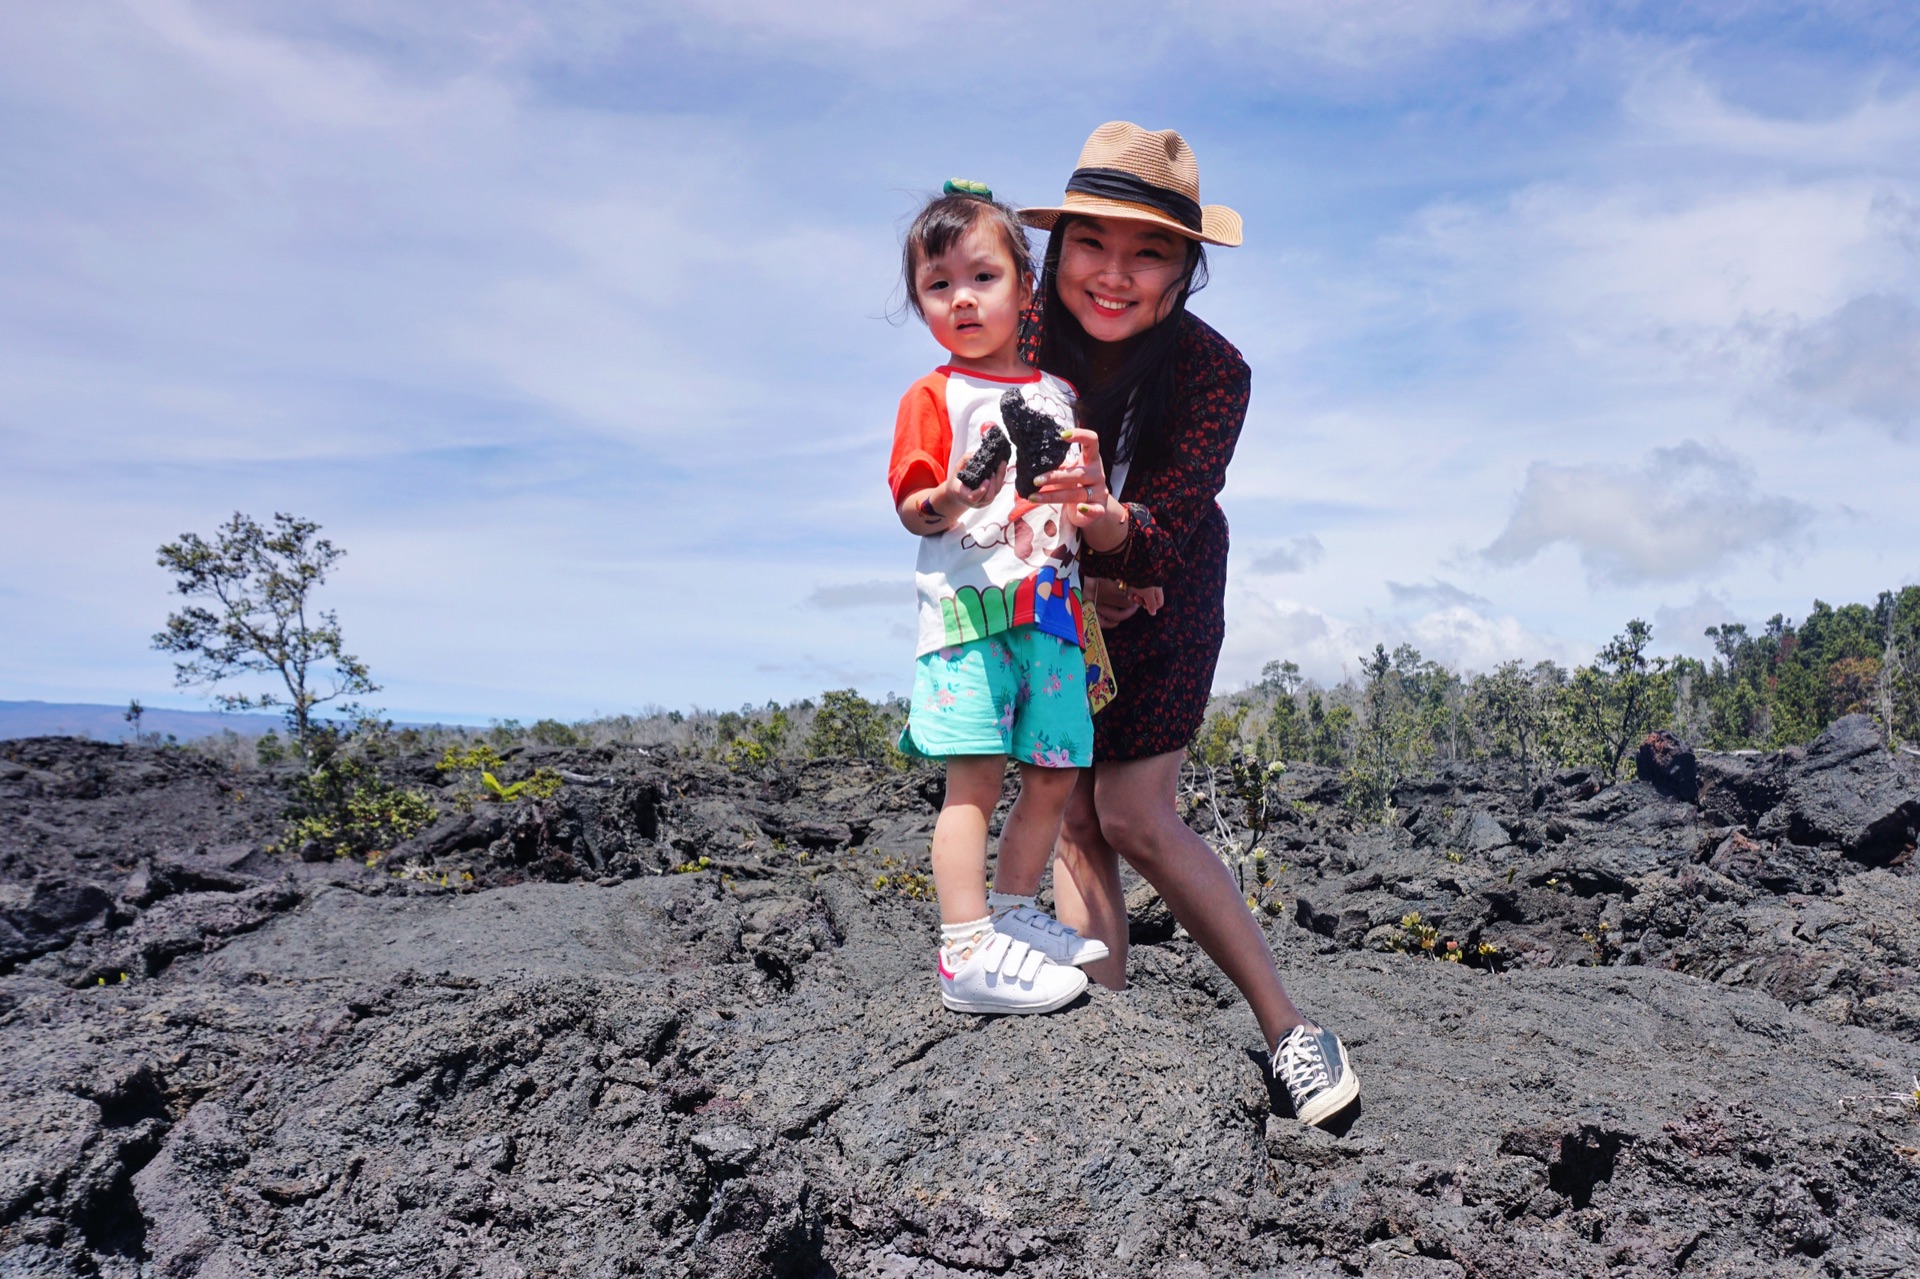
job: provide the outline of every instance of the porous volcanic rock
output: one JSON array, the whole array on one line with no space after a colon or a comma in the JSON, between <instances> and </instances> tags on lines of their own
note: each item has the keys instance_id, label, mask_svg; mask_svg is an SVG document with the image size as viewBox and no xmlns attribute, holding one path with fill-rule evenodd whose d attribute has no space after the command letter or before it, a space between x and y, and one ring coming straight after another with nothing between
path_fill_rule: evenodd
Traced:
<instances>
[{"instance_id":1,"label":"porous volcanic rock","mask_svg":"<svg viewBox=\"0 0 1920 1279\"><path fill-rule=\"evenodd\" d=\"M1699 758L1698 802L1576 771L1545 778L1457 765L1400 786L1386 823L1349 817L1330 773L1298 767L1281 778L1284 814L1262 825L1263 919L1294 998L1347 1039L1364 1099L1334 1132L1301 1128L1269 1089L1257 1029L1236 993L1143 884L1131 890L1134 983L1044 1018L962 1019L941 1010L932 981L933 913L921 878L939 778L832 760L749 771L619 749L523 753L571 779L551 802L461 807L438 789L443 818L383 859L312 864L263 851L277 832L281 778L223 772L180 753L49 740L0 744L0 887L15 934L0 992L0 1274L151 1275L1133 1276L1898 1275L1920 1273L1920 1009L1911 984L1920 937L1910 824L1916 775L1842 726L1803 753ZM1195 828L1247 831L1237 803L1196 787ZM1402 922L1413 911L1460 951L1470 962L1439 962ZM439 788L430 760L396 760L395 776Z\"/></svg>"}]
</instances>

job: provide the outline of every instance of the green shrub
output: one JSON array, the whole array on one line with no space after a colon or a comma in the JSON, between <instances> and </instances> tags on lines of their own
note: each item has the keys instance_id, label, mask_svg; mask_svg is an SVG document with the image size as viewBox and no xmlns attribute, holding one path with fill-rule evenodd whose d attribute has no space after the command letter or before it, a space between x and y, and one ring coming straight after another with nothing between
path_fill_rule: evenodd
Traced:
<instances>
[{"instance_id":1,"label":"green shrub","mask_svg":"<svg viewBox=\"0 0 1920 1279\"><path fill-rule=\"evenodd\" d=\"M824 692L805 743L805 753L811 757L842 756L902 766L905 762L894 743L899 727L897 714L888 708L866 700L852 689Z\"/></svg>"},{"instance_id":2,"label":"green shrub","mask_svg":"<svg viewBox=\"0 0 1920 1279\"><path fill-rule=\"evenodd\" d=\"M314 845L335 856L363 855L386 850L412 836L434 818L435 811L429 798L420 792L399 788L381 778L373 761L356 752L339 750L294 783L289 827L274 851L302 851Z\"/></svg>"},{"instance_id":3,"label":"green shrub","mask_svg":"<svg viewBox=\"0 0 1920 1279\"><path fill-rule=\"evenodd\" d=\"M576 747L583 744L580 736L572 727L551 718L538 720L527 732L534 742L541 745L557 747Z\"/></svg>"}]
</instances>

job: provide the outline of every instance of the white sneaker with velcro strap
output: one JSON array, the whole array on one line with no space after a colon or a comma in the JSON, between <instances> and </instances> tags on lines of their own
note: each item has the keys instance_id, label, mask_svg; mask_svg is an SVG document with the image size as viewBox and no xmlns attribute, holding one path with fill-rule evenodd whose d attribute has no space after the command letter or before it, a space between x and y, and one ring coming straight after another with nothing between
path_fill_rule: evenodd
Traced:
<instances>
[{"instance_id":1,"label":"white sneaker with velcro strap","mask_svg":"<svg viewBox=\"0 0 1920 1279\"><path fill-rule=\"evenodd\" d=\"M940 948L937 959L943 1004L952 1011L981 1014L1032 1014L1056 1011L1084 992L1089 980L1079 968L1055 963L1042 952L1008 934L996 931L979 935L963 945Z\"/></svg>"},{"instance_id":2,"label":"white sneaker with velcro strap","mask_svg":"<svg viewBox=\"0 0 1920 1279\"><path fill-rule=\"evenodd\" d=\"M1108 946L1098 939L1085 937L1038 908L1022 905L1000 911L992 917L995 930L1025 942L1059 964L1079 966L1105 959L1110 953Z\"/></svg>"}]
</instances>

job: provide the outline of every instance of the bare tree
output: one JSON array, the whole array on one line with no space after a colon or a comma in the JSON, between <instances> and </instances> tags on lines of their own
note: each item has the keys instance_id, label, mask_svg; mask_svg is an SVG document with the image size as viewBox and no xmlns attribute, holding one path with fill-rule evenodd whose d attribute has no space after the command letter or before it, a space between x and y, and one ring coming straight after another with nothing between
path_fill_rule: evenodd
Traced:
<instances>
[{"instance_id":1,"label":"bare tree","mask_svg":"<svg viewBox=\"0 0 1920 1279\"><path fill-rule=\"evenodd\" d=\"M365 713L352 699L378 691L364 663L344 651L337 616L331 611L311 611L310 596L345 552L316 537L318 524L277 512L269 529L238 511L210 543L190 532L158 549L158 563L175 576L179 594L208 601L212 606L191 605L168 616L166 629L153 636L153 647L185 657L175 664L177 686L211 686L253 674L277 675L286 692L215 694L212 699L224 710L239 711L283 707L295 738L311 759L316 729L314 713L320 706L338 702L336 712L353 718Z\"/></svg>"}]
</instances>

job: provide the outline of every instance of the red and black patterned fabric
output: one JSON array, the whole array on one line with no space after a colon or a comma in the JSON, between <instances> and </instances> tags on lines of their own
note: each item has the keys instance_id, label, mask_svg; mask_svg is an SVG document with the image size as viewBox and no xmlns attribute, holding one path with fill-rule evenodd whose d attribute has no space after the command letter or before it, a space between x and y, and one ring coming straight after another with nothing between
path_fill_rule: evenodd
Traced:
<instances>
[{"instance_id":1,"label":"red and black patterned fabric","mask_svg":"<svg viewBox=\"0 0 1920 1279\"><path fill-rule=\"evenodd\" d=\"M1228 341L1198 318L1183 313L1176 358L1178 392L1161 465L1131 470L1122 496L1136 517L1128 541L1113 554L1082 549L1082 570L1086 577L1115 578L1137 586L1162 586L1166 602L1156 616L1142 611L1104 632L1118 688L1118 697L1095 716L1095 763L1146 758L1185 748L1203 721L1224 633L1224 600L1229 539L1227 521L1217 501L1249 405L1251 373L1248 364Z\"/></svg>"}]
</instances>

